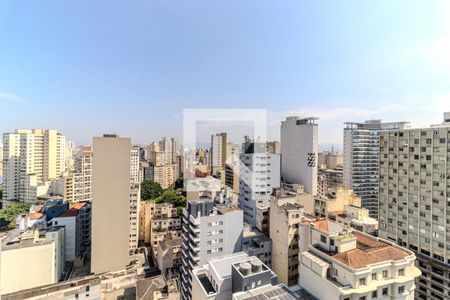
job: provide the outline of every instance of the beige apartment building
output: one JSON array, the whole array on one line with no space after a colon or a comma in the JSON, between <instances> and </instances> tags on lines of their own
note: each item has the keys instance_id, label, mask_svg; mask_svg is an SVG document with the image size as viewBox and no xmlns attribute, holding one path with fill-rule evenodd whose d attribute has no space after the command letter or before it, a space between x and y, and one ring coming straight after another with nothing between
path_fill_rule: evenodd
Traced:
<instances>
[{"instance_id":1,"label":"beige apartment building","mask_svg":"<svg viewBox=\"0 0 450 300\"><path fill-rule=\"evenodd\" d=\"M0 294L5 294L36 287L43 285L57 283L64 268L64 242L65 240L64 227L58 226L54 226L46 229L29 231L22 233L18 230L14 230L3 234L0 238L1 242L0 261Z\"/></svg>"},{"instance_id":2,"label":"beige apartment building","mask_svg":"<svg viewBox=\"0 0 450 300\"><path fill-rule=\"evenodd\" d=\"M279 195L272 197L270 205L270 238L272 241L272 269L278 276L279 282L284 283L290 286L298 284L298 276L299 258L300 252L307 249L308 243L305 244L303 236L305 236L301 225L304 220L315 220L314 217L305 214L305 207L311 209L313 200L312 195L308 194L292 195Z\"/></svg>"},{"instance_id":3,"label":"beige apartment building","mask_svg":"<svg viewBox=\"0 0 450 300\"><path fill-rule=\"evenodd\" d=\"M448 299L450 295L450 171L450 113L444 113L444 124L431 126L430 128L406 129L384 132L380 134L379 209L379 236L393 241L402 246L407 247L415 252L423 275L416 282L418 287L416 291L418 299Z\"/></svg>"},{"instance_id":4,"label":"beige apartment building","mask_svg":"<svg viewBox=\"0 0 450 300\"><path fill-rule=\"evenodd\" d=\"M178 218L176 207L171 204L167 203L157 203L150 201L140 201L139 220L139 241L142 241L147 244L151 244L152 238L152 221L160 219L174 219ZM181 226L180 229L181 232Z\"/></svg>"},{"instance_id":5,"label":"beige apartment building","mask_svg":"<svg viewBox=\"0 0 450 300\"><path fill-rule=\"evenodd\" d=\"M92 201L92 161L93 157L92 147L88 145L83 146L80 154L75 160L75 168L74 172L66 176L60 178L63 182L64 190L63 192L64 198L72 203L74 202L87 201Z\"/></svg>"},{"instance_id":6,"label":"beige apartment building","mask_svg":"<svg viewBox=\"0 0 450 300\"><path fill-rule=\"evenodd\" d=\"M345 205L351 205L361 207L361 200L351 189L341 188L337 188L335 189L329 189L323 196L317 195L319 196L314 197L314 212L316 217L323 218L328 218L328 214L338 212L342 212Z\"/></svg>"},{"instance_id":7,"label":"beige apartment building","mask_svg":"<svg viewBox=\"0 0 450 300\"><path fill-rule=\"evenodd\" d=\"M93 158L92 183L93 200L92 209L92 245L91 272L99 273L124 269L129 262L130 220L130 195L131 191L130 178L130 158L131 140L128 138L120 138L115 135L105 135L102 137L94 137L93 142L93 148L94 154Z\"/></svg>"},{"instance_id":8,"label":"beige apartment building","mask_svg":"<svg viewBox=\"0 0 450 300\"><path fill-rule=\"evenodd\" d=\"M65 137L56 131L39 129L25 130L18 129L13 133L5 133L3 136L3 171L5 188L3 192L3 200L17 200L30 202L34 202L41 192L46 190L45 186L49 184L47 182L58 178L63 175L65 168ZM40 189L39 186L45 187Z\"/></svg>"}]
</instances>

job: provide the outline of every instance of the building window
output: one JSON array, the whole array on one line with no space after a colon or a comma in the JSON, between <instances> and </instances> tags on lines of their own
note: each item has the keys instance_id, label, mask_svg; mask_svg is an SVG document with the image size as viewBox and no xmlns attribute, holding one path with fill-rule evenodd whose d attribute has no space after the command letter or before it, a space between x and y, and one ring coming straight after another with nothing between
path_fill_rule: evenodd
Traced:
<instances>
[{"instance_id":1,"label":"building window","mask_svg":"<svg viewBox=\"0 0 450 300\"><path fill-rule=\"evenodd\" d=\"M377 273L372 273L372 279L373 281L377 280Z\"/></svg>"},{"instance_id":2,"label":"building window","mask_svg":"<svg viewBox=\"0 0 450 300\"><path fill-rule=\"evenodd\" d=\"M386 270L384 271L383 272L383 278L387 278L388 276L388 271Z\"/></svg>"},{"instance_id":3,"label":"building window","mask_svg":"<svg viewBox=\"0 0 450 300\"><path fill-rule=\"evenodd\" d=\"M372 294L372 299L378 298L377 297L377 291L373 291Z\"/></svg>"},{"instance_id":4,"label":"building window","mask_svg":"<svg viewBox=\"0 0 450 300\"><path fill-rule=\"evenodd\" d=\"M398 293L401 294L403 294L405 290L405 287L404 286L400 286L398 289Z\"/></svg>"},{"instance_id":5,"label":"building window","mask_svg":"<svg viewBox=\"0 0 450 300\"><path fill-rule=\"evenodd\" d=\"M383 288L382 293L383 296L387 296L388 294L388 288Z\"/></svg>"},{"instance_id":6,"label":"building window","mask_svg":"<svg viewBox=\"0 0 450 300\"><path fill-rule=\"evenodd\" d=\"M322 234L320 238L322 243L326 243L327 241L327 237L323 235Z\"/></svg>"},{"instance_id":7,"label":"building window","mask_svg":"<svg viewBox=\"0 0 450 300\"><path fill-rule=\"evenodd\" d=\"M359 300L366 300L366 296L361 296L363 297L359 297Z\"/></svg>"},{"instance_id":8,"label":"building window","mask_svg":"<svg viewBox=\"0 0 450 300\"><path fill-rule=\"evenodd\" d=\"M404 269L399 269L399 274L398 272L399 276L404 276Z\"/></svg>"},{"instance_id":9,"label":"building window","mask_svg":"<svg viewBox=\"0 0 450 300\"><path fill-rule=\"evenodd\" d=\"M359 280L359 284L360 286L365 285L366 285L366 278L360 278Z\"/></svg>"}]
</instances>

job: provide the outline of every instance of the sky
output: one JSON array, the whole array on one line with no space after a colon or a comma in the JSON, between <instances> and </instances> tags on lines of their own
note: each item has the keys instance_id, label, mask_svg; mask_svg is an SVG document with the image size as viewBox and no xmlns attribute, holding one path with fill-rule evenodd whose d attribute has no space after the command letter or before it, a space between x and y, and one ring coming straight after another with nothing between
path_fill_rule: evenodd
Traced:
<instances>
[{"instance_id":1,"label":"sky","mask_svg":"<svg viewBox=\"0 0 450 300\"><path fill-rule=\"evenodd\" d=\"M207 0L201 1L147 0L26 1L4 0L0 3L0 133L12 131L17 128L54 128L78 143L90 143L92 138L106 132L133 137L133 142L145 144L165 136L182 137L183 108L255 108L267 110L268 139L279 139L279 123L288 115L312 116L319 117L319 143L342 144L343 122L382 119L388 121L411 121L414 128L442 122L442 113L450 110L450 1L323 1Z\"/></svg>"}]
</instances>

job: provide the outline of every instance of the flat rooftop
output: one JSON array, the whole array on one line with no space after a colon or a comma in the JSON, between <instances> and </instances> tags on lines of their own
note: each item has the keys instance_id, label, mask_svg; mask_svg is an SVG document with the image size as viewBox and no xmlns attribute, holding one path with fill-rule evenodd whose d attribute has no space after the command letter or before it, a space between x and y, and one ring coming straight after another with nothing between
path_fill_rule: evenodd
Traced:
<instances>
[{"instance_id":1,"label":"flat rooftop","mask_svg":"<svg viewBox=\"0 0 450 300\"><path fill-rule=\"evenodd\" d=\"M237 293L233 297L237 300L300 300L319 300L315 297L306 290L302 288L298 290L294 291L290 289L283 284L280 284L275 286L271 285L267 285L244 292Z\"/></svg>"},{"instance_id":2,"label":"flat rooftop","mask_svg":"<svg viewBox=\"0 0 450 300\"><path fill-rule=\"evenodd\" d=\"M225 214L229 212L231 212L240 211L241 209L237 206L232 205L230 206L219 206L217 209L220 213Z\"/></svg>"}]
</instances>

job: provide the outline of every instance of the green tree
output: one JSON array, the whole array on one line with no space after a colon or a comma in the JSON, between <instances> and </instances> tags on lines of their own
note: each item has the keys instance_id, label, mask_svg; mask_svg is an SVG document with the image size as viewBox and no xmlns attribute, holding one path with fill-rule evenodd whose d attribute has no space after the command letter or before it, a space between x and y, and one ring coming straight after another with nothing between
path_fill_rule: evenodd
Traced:
<instances>
[{"instance_id":1,"label":"green tree","mask_svg":"<svg viewBox=\"0 0 450 300\"><path fill-rule=\"evenodd\" d=\"M6 208L0 210L0 226L4 226L9 224L13 222L18 215L23 214L29 212L31 205L30 203L26 203L20 202L22 203L16 203L11 205Z\"/></svg>"},{"instance_id":2,"label":"green tree","mask_svg":"<svg viewBox=\"0 0 450 300\"><path fill-rule=\"evenodd\" d=\"M160 203L170 203L177 207L182 206L184 207L186 204L186 199L184 196L176 194L173 190L168 189L164 189L160 196L155 199L155 202Z\"/></svg>"},{"instance_id":3,"label":"green tree","mask_svg":"<svg viewBox=\"0 0 450 300\"><path fill-rule=\"evenodd\" d=\"M174 188L175 190L179 189L183 189L184 187L184 179L183 177L179 177L175 182L174 184Z\"/></svg>"},{"instance_id":4,"label":"green tree","mask_svg":"<svg viewBox=\"0 0 450 300\"><path fill-rule=\"evenodd\" d=\"M160 196L163 190L160 184L150 181L146 180L141 183L141 199L143 200L147 200L154 199Z\"/></svg>"}]
</instances>

